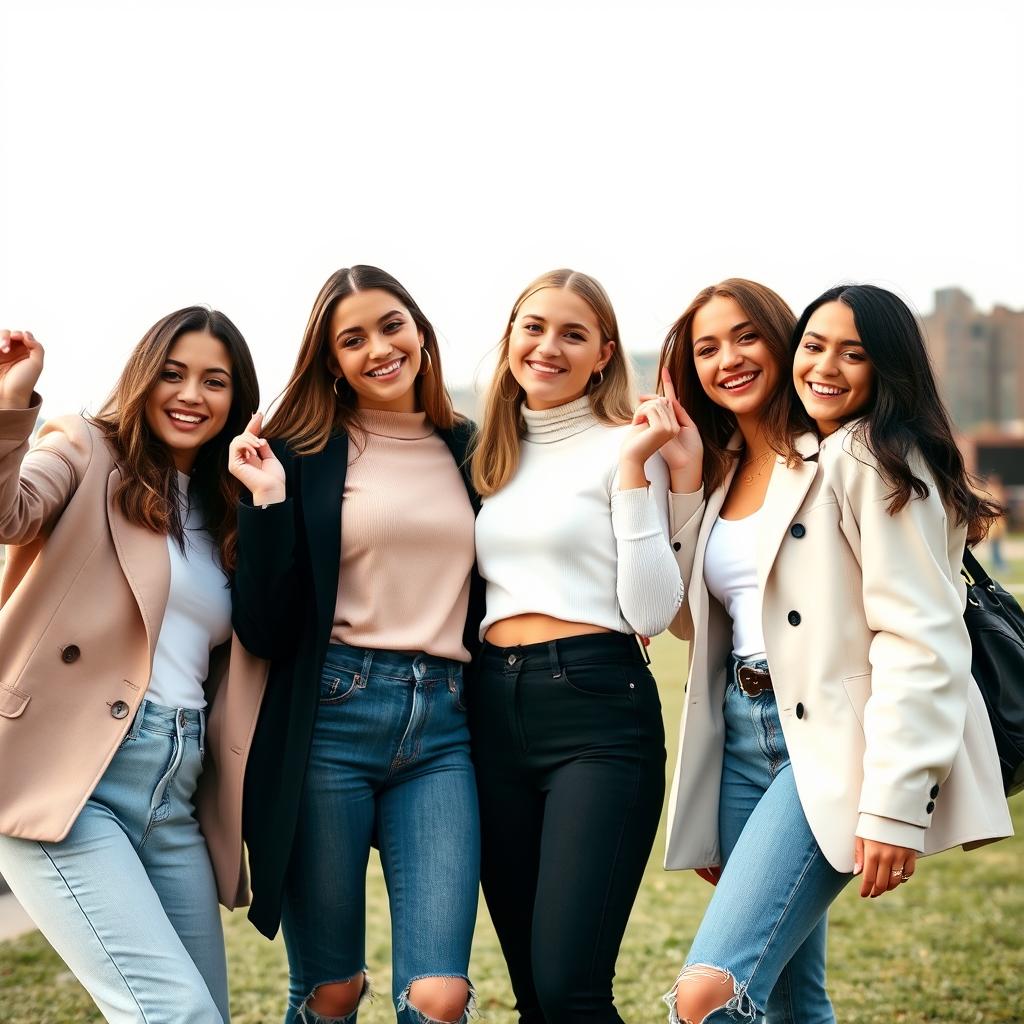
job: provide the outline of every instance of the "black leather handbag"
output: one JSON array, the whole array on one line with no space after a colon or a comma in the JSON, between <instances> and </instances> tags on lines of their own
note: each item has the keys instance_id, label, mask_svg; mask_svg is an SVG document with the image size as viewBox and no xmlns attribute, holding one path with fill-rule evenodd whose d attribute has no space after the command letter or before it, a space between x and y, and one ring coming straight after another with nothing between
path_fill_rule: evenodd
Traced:
<instances>
[{"instance_id":1,"label":"black leather handbag","mask_svg":"<svg viewBox=\"0 0 1024 1024\"><path fill-rule=\"evenodd\" d=\"M1005 793L1008 797L1024 788L1024 611L1011 594L993 580L969 550L964 550L962 574L967 582L967 604L964 617L972 642L972 674L982 693L991 723L1000 760Z\"/></svg>"}]
</instances>

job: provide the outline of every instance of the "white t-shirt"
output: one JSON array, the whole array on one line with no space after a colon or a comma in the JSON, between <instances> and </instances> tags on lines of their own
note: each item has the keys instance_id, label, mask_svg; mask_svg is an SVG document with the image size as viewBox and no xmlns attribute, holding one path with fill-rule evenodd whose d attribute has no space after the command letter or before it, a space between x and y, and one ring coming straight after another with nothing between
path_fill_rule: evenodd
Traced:
<instances>
[{"instance_id":1,"label":"white t-shirt","mask_svg":"<svg viewBox=\"0 0 1024 1024\"><path fill-rule=\"evenodd\" d=\"M178 473L178 493L185 536L184 552L172 537L167 538L170 567L170 585L167 604L154 654L151 678L145 699L160 705L177 708L202 709L207 705L203 685L208 676L210 651L231 636L231 600L227 577L222 569L218 550L209 532L204 528L200 510L189 502L189 476Z\"/></svg>"},{"instance_id":2,"label":"white t-shirt","mask_svg":"<svg viewBox=\"0 0 1024 1024\"><path fill-rule=\"evenodd\" d=\"M762 602L757 579L757 549L759 510L739 520L717 519L708 538L704 562L704 580L709 592L724 606L733 623L733 652L737 657L748 658L765 654L765 647L761 617Z\"/></svg>"}]
</instances>

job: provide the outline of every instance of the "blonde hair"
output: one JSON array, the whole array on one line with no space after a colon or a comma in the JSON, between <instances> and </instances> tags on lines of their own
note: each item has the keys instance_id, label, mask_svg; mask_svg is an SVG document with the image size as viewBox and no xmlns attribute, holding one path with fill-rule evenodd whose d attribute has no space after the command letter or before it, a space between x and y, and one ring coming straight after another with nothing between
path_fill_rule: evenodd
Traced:
<instances>
[{"instance_id":1,"label":"blonde hair","mask_svg":"<svg viewBox=\"0 0 1024 1024\"><path fill-rule=\"evenodd\" d=\"M520 442L525 429L520 407L526 393L513 376L509 362L509 343L514 323L522 304L536 292L546 288L561 288L576 294L588 304L596 316L601 333L601 343L614 342L612 354L599 379L588 391L591 409L598 419L612 426L631 422L636 403L632 371L621 344L616 316L609 297L599 282L589 275L563 268L545 273L534 280L521 292L512 309L499 348L498 362L487 398L482 426L473 456L472 472L474 485L480 495L486 497L500 490L516 473L520 456Z\"/></svg>"},{"instance_id":2,"label":"blonde hair","mask_svg":"<svg viewBox=\"0 0 1024 1024\"><path fill-rule=\"evenodd\" d=\"M340 431L351 432L356 425L356 397L342 377L337 382L328 365L330 320L337 303L355 292L377 289L387 291L405 307L423 336L423 349L429 361L429 373L417 377L415 384L417 402L431 423L439 429L450 429L458 419L443 381L440 354L435 331L407 290L387 272L367 264L335 271L326 281L315 300L303 337L296 363L278 406L264 429L265 436L285 438L296 454L305 455L322 451L333 433Z\"/></svg>"}]
</instances>

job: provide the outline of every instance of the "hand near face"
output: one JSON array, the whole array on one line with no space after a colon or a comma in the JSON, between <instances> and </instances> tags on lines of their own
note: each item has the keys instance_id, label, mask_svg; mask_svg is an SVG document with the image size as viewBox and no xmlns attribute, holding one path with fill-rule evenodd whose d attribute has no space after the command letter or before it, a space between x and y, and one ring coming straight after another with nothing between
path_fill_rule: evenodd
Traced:
<instances>
[{"instance_id":1,"label":"hand near face","mask_svg":"<svg viewBox=\"0 0 1024 1024\"><path fill-rule=\"evenodd\" d=\"M12 409L27 409L43 367L44 349L29 331L12 331L4 329L0 331L0 407Z\"/></svg>"},{"instance_id":2,"label":"hand near face","mask_svg":"<svg viewBox=\"0 0 1024 1024\"><path fill-rule=\"evenodd\" d=\"M646 479L641 483L636 481L643 476L643 468L646 461L676 436L680 428L668 398L656 395L642 402L634 413L631 429L626 436L620 451L620 484L624 489L646 485ZM631 482L624 482L627 476Z\"/></svg>"},{"instance_id":3,"label":"hand near face","mask_svg":"<svg viewBox=\"0 0 1024 1024\"><path fill-rule=\"evenodd\" d=\"M861 897L876 897L886 892L891 891L910 879L915 872L917 855L915 851L892 845L855 837L855 863L854 874L862 874Z\"/></svg>"},{"instance_id":4,"label":"hand near face","mask_svg":"<svg viewBox=\"0 0 1024 1024\"><path fill-rule=\"evenodd\" d=\"M284 468L274 454L268 442L259 436L262 425L263 413L255 413L249 422L244 432L233 439L229 447L229 471L252 493L254 505L266 505L283 501L286 496Z\"/></svg>"},{"instance_id":5,"label":"hand near face","mask_svg":"<svg viewBox=\"0 0 1024 1024\"><path fill-rule=\"evenodd\" d=\"M703 444L696 426L677 398L669 371L663 367L661 381L664 394L670 403L678 426L677 433L659 449L670 471L672 479L672 490L677 493L691 493L700 487L702 478Z\"/></svg>"}]
</instances>

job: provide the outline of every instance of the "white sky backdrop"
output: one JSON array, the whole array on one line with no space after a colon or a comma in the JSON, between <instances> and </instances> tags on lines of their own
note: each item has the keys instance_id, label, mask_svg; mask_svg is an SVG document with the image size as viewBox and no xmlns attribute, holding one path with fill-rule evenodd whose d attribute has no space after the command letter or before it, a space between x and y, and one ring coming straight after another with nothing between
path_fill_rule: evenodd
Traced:
<instances>
[{"instance_id":1,"label":"white sky backdrop","mask_svg":"<svg viewBox=\"0 0 1024 1024\"><path fill-rule=\"evenodd\" d=\"M1024 3L986 0L654 3L632 0L395 3L74 2L0 0L0 325L31 328L48 348L42 389L47 415L99 405L133 343L161 314L196 301L220 308L235 320L254 349L266 403L285 381L314 295L330 271L355 262L377 263L405 282L440 332L447 378L453 386L488 377L487 355L520 288L542 271L565 264L595 274L612 293L628 350L657 349L668 325L700 287L729 275L749 276L773 286L798 309L837 280L871 280L895 287L926 312L934 288L956 283L981 304L1024 305Z\"/></svg>"}]
</instances>

